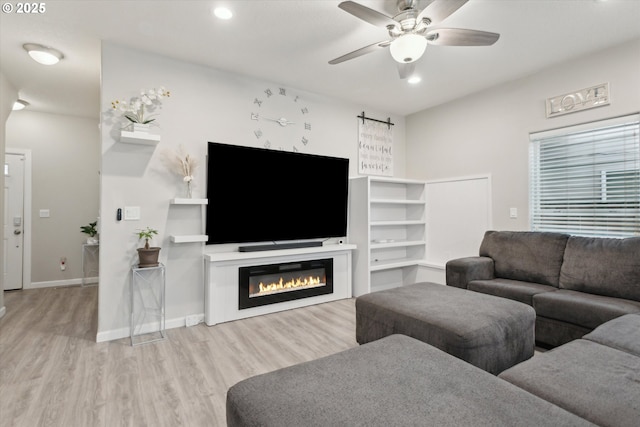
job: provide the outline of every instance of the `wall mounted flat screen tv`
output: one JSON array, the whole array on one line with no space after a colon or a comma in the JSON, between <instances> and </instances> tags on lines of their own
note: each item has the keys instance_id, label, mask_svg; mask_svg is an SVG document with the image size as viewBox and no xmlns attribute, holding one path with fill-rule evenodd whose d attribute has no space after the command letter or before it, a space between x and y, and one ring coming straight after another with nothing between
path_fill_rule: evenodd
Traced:
<instances>
[{"instance_id":1,"label":"wall mounted flat screen tv","mask_svg":"<svg viewBox=\"0 0 640 427\"><path fill-rule=\"evenodd\" d=\"M294 241L299 240L332 238L346 236L347 226L349 159L208 142L207 195L208 199L206 229L209 244Z\"/></svg>"}]
</instances>

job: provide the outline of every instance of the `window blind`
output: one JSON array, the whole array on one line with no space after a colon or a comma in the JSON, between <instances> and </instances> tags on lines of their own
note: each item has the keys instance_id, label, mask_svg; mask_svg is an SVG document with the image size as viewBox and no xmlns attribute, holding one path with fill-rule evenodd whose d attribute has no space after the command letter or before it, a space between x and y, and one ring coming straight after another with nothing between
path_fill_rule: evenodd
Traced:
<instances>
[{"instance_id":1,"label":"window blind","mask_svg":"<svg viewBox=\"0 0 640 427\"><path fill-rule=\"evenodd\" d=\"M640 236L640 137L639 114L550 131L530 134L530 213L531 229L535 231L552 231L587 236L610 237Z\"/></svg>"}]
</instances>

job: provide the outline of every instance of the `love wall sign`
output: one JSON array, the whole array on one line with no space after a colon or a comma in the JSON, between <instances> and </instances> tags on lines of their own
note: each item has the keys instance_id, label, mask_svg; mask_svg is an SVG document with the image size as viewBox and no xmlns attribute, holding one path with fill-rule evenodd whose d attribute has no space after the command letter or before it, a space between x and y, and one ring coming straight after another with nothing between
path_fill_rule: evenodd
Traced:
<instances>
[{"instance_id":1,"label":"love wall sign","mask_svg":"<svg viewBox=\"0 0 640 427\"><path fill-rule=\"evenodd\" d=\"M609 83L604 83L599 85L546 99L546 116L547 118L603 106L610 104L609 87Z\"/></svg>"}]
</instances>

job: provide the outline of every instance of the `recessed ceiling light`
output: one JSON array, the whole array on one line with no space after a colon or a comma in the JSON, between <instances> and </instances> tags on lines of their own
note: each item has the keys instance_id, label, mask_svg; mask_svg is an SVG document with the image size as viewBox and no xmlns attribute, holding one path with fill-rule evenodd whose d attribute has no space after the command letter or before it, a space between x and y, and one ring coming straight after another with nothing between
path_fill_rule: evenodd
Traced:
<instances>
[{"instance_id":1,"label":"recessed ceiling light","mask_svg":"<svg viewBox=\"0 0 640 427\"><path fill-rule=\"evenodd\" d=\"M409 84L416 84L420 82L421 82L421 77L414 75L407 80Z\"/></svg>"},{"instance_id":2,"label":"recessed ceiling light","mask_svg":"<svg viewBox=\"0 0 640 427\"><path fill-rule=\"evenodd\" d=\"M12 108L12 110L17 111L21 110L25 108L30 104L24 100L18 99L14 104Z\"/></svg>"},{"instance_id":3,"label":"recessed ceiling light","mask_svg":"<svg viewBox=\"0 0 640 427\"><path fill-rule=\"evenodd\" d=\"M52 65L58 63L64 56L61 52L53 48L48 47L38 44L28 43L23 45L23 48L28 52L32 59L41 64L48 65Z\"/></svg>"},{"instance_id":4,"label":"recessed ceiling light","mask_svg":"<svg viewBox=\"0 0 640 427\"><path fill-rule=\"evenodd\" d=\"M225 7L218 7L214 9L214 14L217 18L225 20L231 19L233 15L233 14L230 9L229 9Z\"/></svg>"}]
</instances>

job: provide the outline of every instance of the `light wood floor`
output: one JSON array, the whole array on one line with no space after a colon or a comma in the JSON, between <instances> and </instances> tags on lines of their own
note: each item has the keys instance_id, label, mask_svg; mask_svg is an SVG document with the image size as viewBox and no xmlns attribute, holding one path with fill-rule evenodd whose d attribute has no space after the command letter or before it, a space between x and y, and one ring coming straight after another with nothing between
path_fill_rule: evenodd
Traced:
<instances>
[{"instance_id":1,"label":"light wood floor","mask_svg":"<svg viewBox=\"0 0 640 427\"><path fill-rule=\"evenodd\" d=\"M207 327L203 324L192 327L167 330L167 340L134 347L125 339L104 343L95 343L97 324L97 287L69 287L5 292L6 316L0 320L0 426L198 426L225 426L225 394L229 387L244 378L331 354L356 346L354 299L349 299Z\"/></svg>"}]
</instances>

